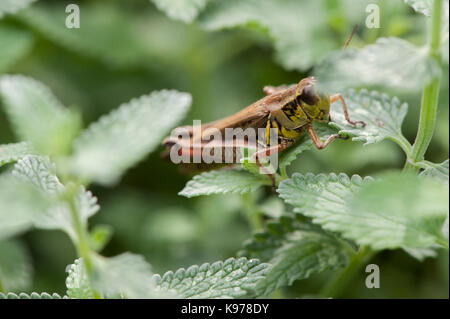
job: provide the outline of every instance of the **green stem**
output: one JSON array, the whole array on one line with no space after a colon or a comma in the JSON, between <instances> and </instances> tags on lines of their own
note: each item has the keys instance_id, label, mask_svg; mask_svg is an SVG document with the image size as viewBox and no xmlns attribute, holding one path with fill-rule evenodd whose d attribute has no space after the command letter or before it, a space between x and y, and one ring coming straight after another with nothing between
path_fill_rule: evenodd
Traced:
<instances>
[{"instance_id":1,"label":"green stem","mask_svg":"<svg viewBox=\"0 0 450 319\"><path fill-rule=\"evenodd\" d=\"M355 275L361 268L365 264L371 259L376 252L372 250L367 246L362 246L357 254L352 257L348 266L344 269L334 278L327 284L323 287L319 294L322 298L328 298L330 297L335 298L339 297L352 279Z\"/></svg>"},{"instance_id":2,"label":"green stem","mask_svg":"<svg viewBox=\"0 0 450 319\"><path fill-rule=\"evenodd\" d=\"M407 157L407 158L411 158L412 154L412 146L407 139L403 136L401 132L400 131L399 137L395 138L392 138L393 141L399 145Z\"/></svg>"},{"instance_id":3,"label":"green stem","mask_svg":"<svg viewBox=\"0 0 450 319\"><path fill-rule=\"evenodd\" d=\"M73 187L68 187L66 194L66 200L69 204L72 218L76 234L77 239L74 239L74 243L76 247L78 256L82 258L86 271L88 277L90 282L93 271L93 266L91 257L92 253L89 242L89 238L87 230L80 217L78 210L75 205L74 199L79 189L77 185ZM96 291L92 288L92 291L95 299L101 299L101 294Z\"/></svg>"},{"instance_id":4,"label":"green stem","mask_svg":"<svg viewBox=\"0 0 450 319\"><path fill-rule=\"evenodd\" d=\"M285 166L281 166L280 169L281 178L284 180L289 178L288 174L287 173L287 167Z\"/></svg>"},{"instance_id":5,"label":"green stem","mask_svg":"<svg viewBox=\"0 0 450 319\"><path fill-rule=\"evenodd\" d=\"M424 87L422 97L418 132L413 147L411 157L407 159L405 166L405 170L417 172L420 168L413 163L422 161L433 136L435 126L438 103L440 82L441 73L440 72ZM442 5L442 0L435 0L434 2L431 23L431 28L429 44L429 58L434 61L437 65L441 65L441 56L440 52L441 38L441 27Z\"/></svg>"}]
</instances>

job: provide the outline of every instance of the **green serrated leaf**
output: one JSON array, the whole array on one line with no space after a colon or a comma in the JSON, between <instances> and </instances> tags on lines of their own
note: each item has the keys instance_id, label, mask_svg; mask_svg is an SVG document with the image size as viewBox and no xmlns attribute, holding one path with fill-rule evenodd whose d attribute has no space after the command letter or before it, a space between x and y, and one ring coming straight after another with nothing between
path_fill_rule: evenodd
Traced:
<instances>
[{"instance_id":1,"label":"green serrated leaf","mask_svg":"<svg viewBox=\"0 0 450 319\"><path fill-rule=\"evenodd\" d=\"M31 263L31 258L25 246L17 241L0 241L0 286L3 291L18 291L28 289L32 282L33 269Z\"/></svg>"},{"instance_id":2,"label":"green serrated leaf","mask_svg":"<svg viewBox=\"0 0 450 319\"><path fill-rule=\"evenodd\" d=\"M348 248L346 244L335 237L325 232L317 226L306 223L297 216L295 217L284 216L279 219L268 223L265 230L255 234L253 238L245 244L245 248L247 255L267 261L272 266L264 278L258 283L257 288L258 295L267 295L279 288L286 285L290 285L296 280L307 278L313 274L321 272L327 269L332 269L345 266L348 262Z\"/></svg>"},{"instance_id":3,"label":"green serrated leaf","mask_svg":"<svg viewBox=\"0 0 450 319\"><path fill-rule=\"evenodd\" d=\"M65 189L55 174L55 165L51 163L48 157L28 155L17 162L12 173L15 176L25 182L32 185L48 198L51 204L47 209L36 211L30 217L35 227L46 229L60 229L64 231L74 240L76 240L76 230L73 219L70 206L67 202L60 201L57 197L63 193ZM86 191L84 187L80 187L74 195L73 202L80 219L83 224L87 224L87 219L98 211L97 198L93 196L91 192Z\"/></svg>"},{"instance_id":4,"label":"green serrated leaf","mask_svg":"<svg viewBox=\"0 0 450 319\"><path fill-rule=\"evenodd\" d=\"M0 18L7 14L11 14L15 13L21 9L22 9L28 6L32 3L36 1L37 0L2 0L0 3Z\"/></svg>"},{"instance_id":5,"label":"green serrated leaf","mask_svg":"<svg viewBox=\"0 0 450 319\"><path fill-rule=\"evenodd\" d=\"M349 49L331 54L317 66L314 73L323 89L336 92L352 87L371 86L393 87L401 89L407 89L411 90L421 88L433 78L439 75L440 69L434 60L430 59L428 55L428 51L426 47L416 47L404 40L392 37L390 38L380 38L373 44L367 46L360 50Z\"/></svg>"},{"instance_id":6,"label":"green serrated leaf","mask_svg":"<svg viewBox=\"0 0 450 319\"><path fill-rule=\"evenodd\" d=\"M260 203L259 208L264 215L271 218L279 218L284 215L287 214L284 203L280 198L273 196L271 197L270 197L261 204Z\"/></svg>"},{"instance_id":7,"label":"green serrated leaf","mask_svg":"<svg viewBox=\"0 0 450 319\"><path fill-rule=\"evenodd\" d=\"M281 5L278 0L228 0L226 1L212 1L201 14L198 19L200 26L208 30L216 30L240 27L251 29L257 28L268 33L269 37L274 43L277 55L277 59L286 69L306 69L324 57L326 53L333 49L335 43L328 32L324 29L327 25L325 12L317 1L284 0ZM321 40L317 41L317 34L320 34ZM314 11L314 15L308 14Z\"/></svg>"},{"instance_id":8,"label":"green serrated leaf","mask_svg":"<svg viewBox=\"0 0 450 319\"><path fill-rule=\"evenodd\" d=\"M72 142L74 138L78 133L80 126L80 119L79 115L64 107L56 98L46 86L30 78L17 75L5 75L0 78L0 95L3 100L3 105L15 132L21 140L31 142L37 151L47 155L65 155L70 151Z\"/></svg>"},{"instance_id":9,"label":"green serrated leaf","mask_svg":"<svg viewBox=\"0 0 450 319\"><path fill-rule=\"evenodd\" d=\"M179 195L187 197L192 197L204 195L218 194L235 193L242 194L252 192L264 185L269 185L272 183L264 175L258 176L242 170L228 170L220 170L202 173L202 174L194 176L194 178L188 182L184 188L179 194Z\"/></svg>"},{"instance_id":10,"label":"green serrated leaf","mask_svg":"<svg viewBox=\"0 0 450 319\"><path fill-rule=\"evenodd\" d=\"M32 34L25 30L14 27L8 25L0 24L0 73L7 71L14 63L30 51L34 40Z\"/></svg>"},{"instance_id":11,"label":"green serrated leaf","mask_svg":"<svg viewBox=\"0 0 450 319\"><path fill-rule=\"evenodd\" d=\"M6 164L18 161L18 160L27 155L32 154L34 153L33 149L29 143L23 142L19 142L21 143L13 143L0 145L0 167Z\"/></svg>"},{"instance_id":12,"label":"green serrated leaf","mask_svg":"<svg viewBox=\"0 0 450 319\"><path fill-rule=\"evenodd\" d=\"M33 217L38 213L47 211L51 207L52 202L38 190L29 184L20 180L9 174L2 174L0 177L0 239L4 239L26 230L33 225Z\"/></svg>"},{"instance_id":13,"label":"green serrated leaf","mask_svg":"<svg viewBox=\"0 0 450 319\"><path fill-rule=\"evenodd\" d=\"M413 257L420 261L424 261L427 258L432 258L437 257L438 254L436 250L432 248L403 248L403 250Z\"/></svg>"},{"instance_id":14,"label":"green serrated leaf","mask_svg":"<svg viewBox=\"0 0 450 319\"><path fill-rule=\"evenodd\" d=\"M50 294L45 292L41 293L33 292L31 294L23 293L16 294L14 293L9 293L5 294L1 292L0 293L0 299L67 299L67 295L62 297L60 295L56 293Z\"/></svg>"},{"instance_id":15,"label":"green serrated leaf","mask_svg":"<svg viewBox=\"0 0 450 319\"><path fill-rule=\"evenodd\" d=\"M66 271L68 274L66 280L67 295L71 298L78 299L93 299L93 293L90 284L82 258L78 258L73 262L75 263L67 266Z\"/></svg>"},{"instance_id":16,"label":"green serrated leaf","mask_svg":"<svg viewBox=\"0 0 450 319\"><path fill-rule=\"evenodd\" d=\"M339 134L344 134L352 136L352 141L362 141L365 145L379 142L385 139L389 139L397 143L405 152L409 152L411 147L409 143L403 136L401 129L403 121L407 113L408 107L407 103L401 103L397 97L392 98L385 94L381 94L375 91L369 92L363 89L358 93L353 90L348 90L344 95L346 103L351 119L357 121L363 120L366 124L364 128L361 125L353 126L346 121L340 103L334 104L330 113L333 122L330 122L330 126L334 127L339 130Z\"/></svg>"},{"instance_id":17,"label":"green serrated leaf","mask_svg":"<svg viewBox=\"0 0 450 319\"><path fill-rule=\"evenodd\" d=\"M117 182L126 170L141 160L158 145L162 139L174 125L184 117L191 104L191 98L189 94L171 90L162 90L134 99L108 114L103 116L96 122L90 125L79 137L75 142L75 148L73 156L70 161L74 173L84 179L97 182L104 185L111 185Z\"/></svg>"},{"instance_id":18,"label":"green serrated leaf","mask_svg":"<svg viewBox=\"0 0 450 319\"><path fill-rule=\"evenodd\" d=\"M170 18L182 21L188 23L192 22L205 7L210 0L152 0L156 7L167 14Z\"/></svg>"},{"instance_id":19,"label":"green serrated leaf","mask_svg":"<svg viewBox=\"0 0 450 319\"><path fill-rule=\"evenodd\" d=\"M91 248L95 251L99 252L100 251L107 245L111 238L113 233L113 228L109 225L97 225L91 230L90 235L90 240Z\"/></svg>"},{"instance_id":20,"label":"green serrated leaf","mask_svg":"<svg viewBox=\"0 0 450 319\"><path fill-rule=\"evenodd\" d=\"M45 193L52 195L58 194L62 191L63 187L56 175L56 167L50 160L48 157L30 155L26 155L16 163L12 172L13 175L34 186L38 189Z\"/></svg>"},{"instance_id":21,"label":"green serrated leaf","mask_svg":"<svg viewBox=\"0 0 450 319\"><path fill-rule=\"evenodd\" d=\"M341 233L345 237L355 241L361 245L368 245L376 249L415 248L432 248L437 244L448 248L448 242L443 237L441 229L448 212L448 188L440 183L414 175L391 173L375 181L355 175L350 178L344 174L317 175L309 174L305 175L294 174L290 180L282 182L278 190L280 196L288 203L294 206L295 212L311 217L314 223L320 224L324 229Z\"/></svg>"},{"instance_id":22,"label":"green serrated leaf","mask_svg":"<svg viewBox=\"0 0 450 319\"><path fill-rule=\"evenodd\" d=\"M433 4L433 0L404 0L405 4L409 5L417 12L423 14L427 16L431 16L431 13Z\"/></svg>"},{"instance_id":23,"label":"green serrated leaf","mask_svg":"<svg viewBox=\"0 0 450 319\"><path fill-rule=\"evenodd\" d=\"M449 159L448 159L443 162L439 164L435 164L430 162L426 162L426 168L422 171L420 175L425 176L431 177L439 180L448 185L449 181Z\"/></svg>"},{"instance_id":24,"label":"green serrated leaf","mask_svg":"<svg viewBox=\"0 0 450 319\"><path fill-rule=\"evenodd\" d=\"M39 3L18 15L20 19L45 37L70 51L102 61L107 65L116 68L127 68L147 65L152 58L149 45L145 41L137 19L121 7L110 3L98 2L82 4L80 15L80 28L70 29L65 27L67 16L64 5Z\"/></svg>"},{"instance_id":25,"label":"green serrated leaf","mask_svg":"<svg viewBox=\"0 0 450 319\"><path fill-rule=\"evenodd\" d=\"M173 273L172 271L166 272L163 276L155 275L154 278L157 285L157 291L168 293L174 293L183 298L233 298L246 297L254 295L254 289L258 281L264 278L271 265L261 263L255 259L249 260L243 257L238 259L230 258L223 262L219 261L212 264L206 263L200 266L195 265L186 269L182 268Z\"/></svg>"},{"instance_id":26,"label":"green serrated leaf","mask_svg":"<svg viewBox=\"0 0 450 319\"><path fill-rule=\"evenodd\" d=\"M124 253L115 257L107 258L97 255L93 258L94 266L94 271L92 277L92 282L95 289L101 292L105 297L112 298L154 298L164 296L164 294L155 292L155 285L150 265L145 260L142 256L129 253Z\"/></svg>"}]
</instances>

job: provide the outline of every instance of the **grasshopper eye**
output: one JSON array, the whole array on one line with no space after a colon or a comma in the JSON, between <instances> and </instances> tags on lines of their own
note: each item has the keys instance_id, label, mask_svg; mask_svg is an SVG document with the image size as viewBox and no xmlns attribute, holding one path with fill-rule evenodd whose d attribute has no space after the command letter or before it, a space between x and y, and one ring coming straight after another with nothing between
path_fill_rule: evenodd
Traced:
<instances>
[{"instance_id":1,"label":"grasshopper eye","mask_svg":"<svg viewBox=\"0 0 450 319\"><path fill-rule=\"evenodd\" d=\"M318 102L318 98L316 93L312 86L308 86L303 89L302 94L297 97L299 99L303 102L309 105L314 105Z\"/></svg>"}]
</instances>

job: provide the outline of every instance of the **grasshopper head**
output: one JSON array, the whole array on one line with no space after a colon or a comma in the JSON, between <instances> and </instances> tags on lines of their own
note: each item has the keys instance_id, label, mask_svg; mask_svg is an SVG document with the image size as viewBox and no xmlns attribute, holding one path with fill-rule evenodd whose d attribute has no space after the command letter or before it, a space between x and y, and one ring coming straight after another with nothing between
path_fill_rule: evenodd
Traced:
<instances>
[{"instance_id":1,"label":"grasshopper head","mask_svg":"<svg viewBox=\"0 0 450 319\"><path fill-rule=\"evenodd\" d=\"M296 90L296 99L298 103L302 108L305 113L312 119L317 120L323 120L327 119L329 114L330 108L330 99L329 95L318 91L316 87L316 81L314 77L309 77L301 80L298 84Z\"/></svg>"}]
</instances>

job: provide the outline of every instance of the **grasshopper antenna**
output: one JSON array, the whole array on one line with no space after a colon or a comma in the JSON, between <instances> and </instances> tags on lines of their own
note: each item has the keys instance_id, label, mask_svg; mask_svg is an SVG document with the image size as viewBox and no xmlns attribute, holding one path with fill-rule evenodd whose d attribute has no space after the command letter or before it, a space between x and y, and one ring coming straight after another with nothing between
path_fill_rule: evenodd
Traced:
<instances>
[{"instance_id":1,"label":"grasshopper antenna","mask_svg":"<svg viewBox=\"0 0 450 319\"><path fill-rule=\"evenodd\" d=\"M359 26L360 25L356 24L352 31L352 32L346 42L343 48L343 52L344 51L350 42L353 36L356 32Z\"/></svg>"}]
</instances>

